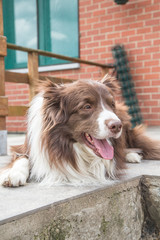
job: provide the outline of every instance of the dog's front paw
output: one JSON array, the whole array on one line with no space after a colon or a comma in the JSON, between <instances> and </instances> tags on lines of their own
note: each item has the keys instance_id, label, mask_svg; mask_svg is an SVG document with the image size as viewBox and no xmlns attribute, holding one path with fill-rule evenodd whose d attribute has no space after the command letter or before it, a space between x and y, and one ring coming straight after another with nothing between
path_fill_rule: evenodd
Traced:
<instances>
[{"instance_id":1,"label":"dog's front paw","mask_svg":"<svg viewBox=\"0 0 160 240\"><path fill-rule=\"evenodd\" d=\"M27 181L26 175L22 174L24 173L18 172L15 173L11 170L8 171L3 174L2 175L0 179L0 184L5 187L15 187L22 186L26 184L26 179Z\"/></svg>"},{"instance_id":2,"label":"dog's front paw","mask_svg":"<svg viewBox=\"0 0 160 240\"><path fill-rule=\"evenodd\" d=\"M129 152L131 153L127 153L126 156L126 162L133 163L140 163L142 159L142 156L140 154L133 152Z\"/></svg>"},{"instance_id":3,"label":"dog's front paw","mask_svg":"<svg viewBox=\"0 0 160 240\"><path fill-rule=\"evenodd\" d=\"M28 159L24 158L16 161L11 168L8 168L2 172L1 171L0 178L0 185L1 185L5 187L16 187L21 186L26 184L27 179L29 175L29 166Z\"/></svg>"}]
</instances>

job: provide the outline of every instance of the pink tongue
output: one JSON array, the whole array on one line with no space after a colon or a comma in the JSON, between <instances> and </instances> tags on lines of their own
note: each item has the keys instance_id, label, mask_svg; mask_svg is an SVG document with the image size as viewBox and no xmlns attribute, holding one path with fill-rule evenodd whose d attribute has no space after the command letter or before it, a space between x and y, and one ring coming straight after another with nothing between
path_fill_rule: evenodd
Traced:
<instances>
[{"instance_id":1,"label":"pink tongue","mask_svg":"<svg viewBox=\"0 0 160 240\"><path fill-rule=\"evenodd\" d=\"M110 145L106 139L100 140L96 139L92 137L94 142L95 147L96 147L98 152L101 156L103 158L108 160L113 159L114 153L113 147Z\"/></svg>"}]
</instances>

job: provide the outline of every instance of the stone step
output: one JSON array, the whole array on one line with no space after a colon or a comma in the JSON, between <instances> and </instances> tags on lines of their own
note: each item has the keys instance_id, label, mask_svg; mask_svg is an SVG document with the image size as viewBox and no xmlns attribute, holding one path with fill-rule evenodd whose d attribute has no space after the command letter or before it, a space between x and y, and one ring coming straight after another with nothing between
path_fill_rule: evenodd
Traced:
<instances>
[{"instance_id":1,"label":"stone step","mask_svg":"<svg viewBox=\"0 0 160 240\"><path fill-rule=\"evenodd\" d=\"M18 188L0 188L0 227L1 239L6 240L39 240L43 239L72 240L96 240L100 239L105 240L125 240L132 239L139 240L144 235L149 234L157 234L158 228L160 229L159 223L160 217L159 201L160 177L160 161L144 161L140 164L130 164L126 175L119 181L111 181L107 186L91 186L83 187L61 186L46 188L35 183L28 183L26 186ZM142 171L147 168L151 176L142 176ZM149 226L145 227L144 222L146 225L150 219L152 228L148 234ZM146 215L146 208L148 209L149 215Z\"/></svg>"}]
</instances>

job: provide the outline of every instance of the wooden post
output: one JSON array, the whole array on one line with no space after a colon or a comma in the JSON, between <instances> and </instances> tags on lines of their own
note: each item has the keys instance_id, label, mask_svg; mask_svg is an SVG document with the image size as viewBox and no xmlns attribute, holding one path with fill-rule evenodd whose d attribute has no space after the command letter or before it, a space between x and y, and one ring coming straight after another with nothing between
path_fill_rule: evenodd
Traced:
<instances>
[{"instance_id":1,"label":"wooden post","mask_svg":"<svg viewBox=\"0 0 160 240\"><path fill-rule=\"evenodd\" d=\"M35 94L35 88L37 81L39 77L38 68L38 54L34 52L29 52L28 55L28 67L29 83L29 87L30 97L30 101L31 101Z\"/></svg>"},{"instance_id":2,"label":"wooden post","mask_svg":"<svg viewBox=\"0 0 160 240\"><path fill-rule=\"evenodd\" d=\"M6 121L6 117L8 114L8 101L6 97L5 96L5 67L4 58L7 54L7 48L6 37L3 36L3 15L2 0L0 0L0 105L1 109L0 114L0 155L6 155L7 153L7 140Z\"/></svg>"}]
</instances>

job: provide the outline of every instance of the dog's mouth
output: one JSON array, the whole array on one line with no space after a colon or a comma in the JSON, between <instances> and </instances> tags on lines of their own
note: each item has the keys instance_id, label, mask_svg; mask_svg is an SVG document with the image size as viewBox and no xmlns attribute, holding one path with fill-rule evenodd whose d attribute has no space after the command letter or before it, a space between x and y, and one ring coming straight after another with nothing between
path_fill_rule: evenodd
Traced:
<instances>
[{"instance_id":1,"label":"dog's mouth","mask_svg":"<svg viewBox=\"0 0 160 240\"><path fill-rule=\"evenodd\" d=\"M109 160L113 159L114 154L114 150L113 148L108 141L109 140L103 139L97 139L93 137L87 133L83 133L83 139L86 145L94 151L96 155L104 159Z\"/></svg>"}]
</instances>

